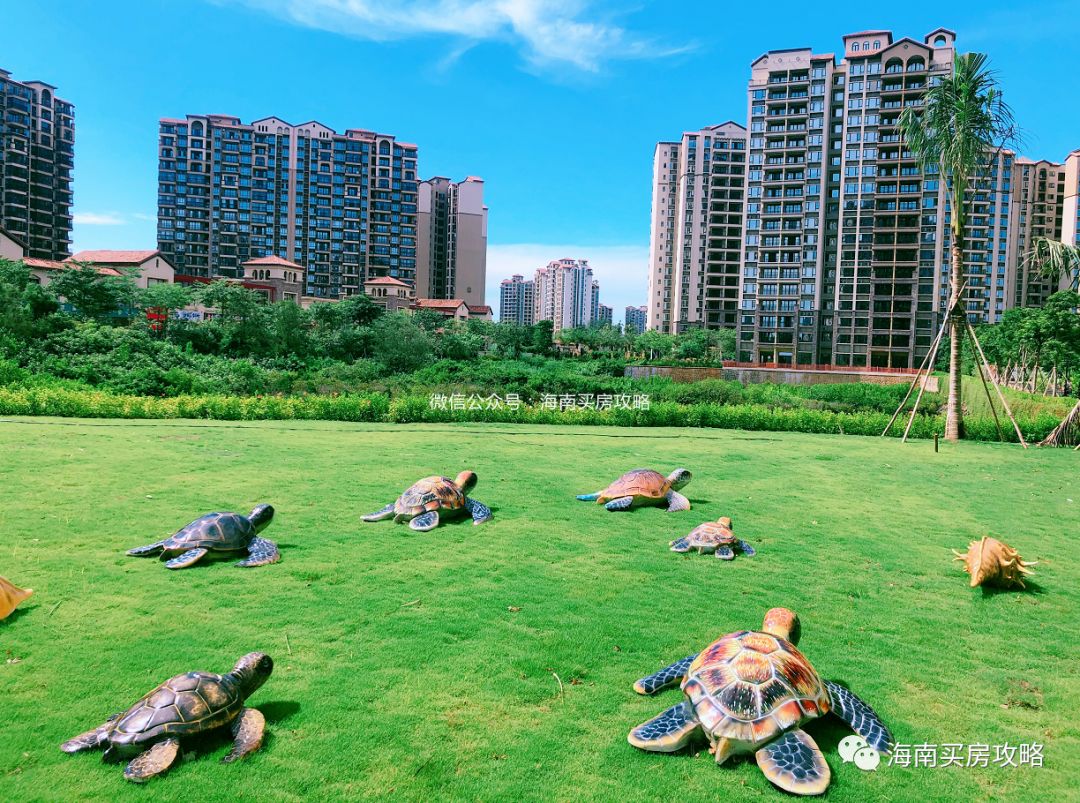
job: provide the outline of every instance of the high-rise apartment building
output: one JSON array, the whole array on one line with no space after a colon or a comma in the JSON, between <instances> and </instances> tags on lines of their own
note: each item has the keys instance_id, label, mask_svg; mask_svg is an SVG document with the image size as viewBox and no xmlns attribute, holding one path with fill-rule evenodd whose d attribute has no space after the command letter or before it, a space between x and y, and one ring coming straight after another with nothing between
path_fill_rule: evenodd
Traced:
<instances>
[{"instance_id":1,"label":"high-rise apartment building","mask_svg":"<svg viewBox=\"0 0 1080 803\"><path fill-rule=\"evenodd\" d=\"M645 331L647 325L648 305L640 306L626 306L624 313L624 324L626 332L631 332L639 334Z\"/></svg>"},{"instance_id":2,"label":"high-rise apartment building","mask_svg":"<svg viewBox=\"0 0 1080 803\"><path fill-rule=\"evenodd\" d=\"M1011 207L1009 224L1014 233L1014 250L1010 255L1013 269L1005 295L1007 308L1015 307L1039 306L1057 289L1055 284L1045 279L1025 261L1025 257L1037 239L1041 237L1060 240L1062 236L1062 214L1064 199L1065 165L1044 160L1036 161L1020 158L1013 162L1012 186L1014 202Z\"/></svg>"},{"instance_id":3,"label":"high-rise apartment building","mask_svg":"<svg viewBox=\"0 0 1080 803\"><path fill-rule=\"evenodd\" d=\"M599 286L599 281L592 279L590 290L589 313L588 319L590 323L596 323L600 315Z\"/></svg>"},{"instance_id":4,"label":"high-rise apartment building","mask_svg":"<svg viewBox=\"0 0 1080 803\"><path fill-rule=\"evenodd\" d=\"M554 331L589 325L593 319L594 304L598 304L599 285L593 279L592 271L587 261L565 258L551 262L535 272L535 321L552 320Z\"/></svg>"},{"instance_id":5,"label":"high-rise apartment building","mask_svg":"<svg viewBox=\"0 0 1080 803\"><path fill-rule=\"evenodd\" d=\"M598 326L611 326L613 323L613 311L612 307L602 304L598 304L598 317L594 320L594 324Z\"/></svg>"},{"instance_id":6,"label":"high-rise apartment building","mask_svg":"<svg viewBox=\"0 0 1080 803\"><path fill-rule=\"evenodd\" d=\"M648 313L648 328L676 334L692 327L733 328L737 325L747 130L733 121L682 134L680 142L659 142L654 153Z\"/></svg>"},{"instance_id":7,"label":"high-rise apartment building","mask_svg":"<svg viewBox=\"0 0 1080 803\"><path fill-rule=\"evenodd\" d=\"M74 155L74 108L72 104L55 96L55 86L39 81L20 82L12 78L10 72L0 69L0 214L0 226L23 242L27 257L61 261L69 255L72 229L72 175Z\"/></svg>"},{"instance_id":8,"label":"high-rise apartment building","mask_svg":"<svg viewBox=\"0 0 1080 803\"><path fill-rule=\"evenodd\" d=\"M1071 152L1065 161L1065 176L1062 205L1062 239L1065 243L1076 246L1080 246L1080 148Z\"/></svg>"},{"instance_id":9,"label":"high-rise apartment building","mask_svg":"<svg viewBox=\"0 0 1080 803\"><path fill-rule=\"evenodd\" d=\"M531 280L525 280L522 275L516 274L509 279L503 280L500 285L500 311L499 316L500 322L510 322L522 325L532 325L535 321L535 282Z\"/></svg>"},{"instance_id":10,"label":"high-rise apartment building","mask_svg":"<svg viewBox=\"0 0 1080 803\"><path fill-rule=\"evenodd\" d=\"M471 305L483 305L485 296L488 209L483 203L483 179L471 176L457 183L443 177L435 177L419 183L419 207L417 223L417 257L416 290L419 298L460 299Z\"/></svg>"},{"instance_id":11,"label":"high-rise apartment building","mask_svg":"<svg viewBox=\"0 0 1080 803\"><path fill-rule=\"evenodd\" d=\"M361 293L365 280L386 275L414 285L416 281L417 147L371 131L350 129L341 134L315 121L295 126L273 116L244 124L238 118L220 115L189 115L184 119L161 119L159 135L158 247L176 266L178 273L207 277L240 277L245 261L273 254L305 267L304 294L314 297L333 298Z\"/></svg>"}]
</instances>

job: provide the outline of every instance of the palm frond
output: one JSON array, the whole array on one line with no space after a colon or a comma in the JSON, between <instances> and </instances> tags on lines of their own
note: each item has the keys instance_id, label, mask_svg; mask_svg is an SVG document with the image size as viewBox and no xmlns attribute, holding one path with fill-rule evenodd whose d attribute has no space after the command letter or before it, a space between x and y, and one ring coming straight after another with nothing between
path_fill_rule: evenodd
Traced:
<instances>
[{"instance_id":1,"label":"palm frond","mask_svg":"<svg viewBox=\"0 0 1080 803\"><path fill-rule=\"evenodd\" d=\"M1023 266L1048 279L1059 279L1063 276L1071 277L1071 286L1075 291L1080 285L1080 247L1043 237L1034 240L1033 246L1023 259Z\"/></svg>"}]
</instances>

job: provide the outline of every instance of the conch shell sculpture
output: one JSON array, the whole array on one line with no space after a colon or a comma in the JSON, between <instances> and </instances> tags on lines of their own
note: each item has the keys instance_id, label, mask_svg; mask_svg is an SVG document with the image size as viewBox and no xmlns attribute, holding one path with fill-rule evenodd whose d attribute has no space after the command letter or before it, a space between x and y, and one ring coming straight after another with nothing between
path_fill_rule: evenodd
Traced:
<instances>
[{"instance_id":1,"label":"conch shell sculpture","mask_svg":"<svg viewBox=\"0 0 1080 803\"><path fill-rule=\"evenodd\" d=\"M30 597L33 592L33 589L22 589L14 585L0 575L0 620L6 619L22 601Z\"/></svg>"},{"instance_id":2,"label":"conch shell sculpture","mask_svg":"<svg viewBox=\"0 0 1080 803\"><path fill-rule=\"evenodd\" d=\"M967 552L963 553L953 550L956 560L964 561L965 569L970 575L970 587L985 585L1006 588L1025 588L1023 577L1032 573L1028 567L1038 562L1024 562L1016 550L1006 544L991 537L986 536L980 540L971 542Z\"/></svg>"}]
</instances>

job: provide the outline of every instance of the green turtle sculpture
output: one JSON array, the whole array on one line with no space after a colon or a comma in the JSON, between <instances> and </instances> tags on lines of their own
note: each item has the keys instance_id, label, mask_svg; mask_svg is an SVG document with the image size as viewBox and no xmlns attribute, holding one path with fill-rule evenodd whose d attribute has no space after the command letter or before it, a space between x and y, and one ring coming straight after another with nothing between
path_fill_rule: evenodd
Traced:
<instances>
[{"instance_id":1,"label":"green turtle sculpture","mask_svg":"<svg viewBox=\"0 0 1080 803\"><path fill-rule=\"evenodd\" d=\"M690 482L692 475L690 471L679 468L666 477L651 469L635 469L623 475L606 488L595 493L579 495L575 498L581 501L594 501L605 506L608 511L628 510L634 507L667 505L668 512L687 510L691 507L689 500L677 491Z\"/></svg>"},{"instance_id":2,"label":"green turtle sculpture","mask_svg":"<svg viewBox=\"0 0 1080 803\"><path fill-rule=\"evenodd\" d=\"M733 532L731 518L725 516L714 522L706 522L695 528L686 536L669 542L671 551L683 553L695 550L702 554L714 553L716 557L725 560L733 560L736 548L746 556L753 556L757 551L746 542L736 537Z\"/></svg>"},{"instance_id":3,"label":"green turtle sculpture","mask_svg":"<svg viewBox=\"0 0 1080 803\"><path fill-rule=\"evenodd\" d=\"M164 540L129 550L127 555L144 557L159 555L169 570L189 567L211 552L247 552L249 557L234 564L240 567L253 567L274 563L281 559L276 543L258 536L272 521L274 510L270 504L256 506L248 516L227 512L209 513L197 519Z\"/></svg>"},{"instance_id":4,"label":"green turtle sculpture","mask_svg":"<svg viewBox=\"0 0 1080 803\"><path fill-rule=\"evenodd\" d=\"M230 726L234 741L232 749L222 760L227 763L243 758L261 747L266 721L257 709L244 707L245 700L258 689L273 672L273 660L265 653L253 652L242 657L227 675L195 671L170 678L147 694L126 711L110 717L105 723L62 744L60 749L68 754L105 747L104 761L129 761L123 775L130 781L141 782L165 772L179 757L184 738Z\"/></svg>"},{"instance_id":5,"label":"green turtle sculpture","mask_svg":"<svg viewBox=\"0 0 1080 803\"><path fill-rule=\"evenodd\" d=\"M800 630L797 614L785 608L773 608L765 616L762 631L740 631L723 636L704 649L634 683L634 690L643 695L680 685L686 699L630 731L628 743L649 752L676 752L689 744L694 737L703 732L718 765L733 755L753 753L760 769L773 784L795 795L823 794L830 782L830 770L813 738L800 728L805 722L831 712L847 723L868 745L884 755L892 750L892 735L872 708L849 690L833 682L823 680L804 655L795 648Z\"/></svg>"},{"instance_id":6,"label":"green turtle sculpture","mask_svg":"<svg viewBox=\"0 0 1080 803\"><path fill-rule=\"evenodd\" d=\"M467 496L479 480L473 471L463 471L453 480L443 476L432 476L421 479L409 488L395 501L390 503L380 510L362 517L364 522L374 522L392 518L399 523L407 521L411 529L422 532L431 530L438 526L441 517L453 517L467 513L471 515L475 526L481 524L493 518L492 511L482 503Z\"/></svg>"}]
</instances>

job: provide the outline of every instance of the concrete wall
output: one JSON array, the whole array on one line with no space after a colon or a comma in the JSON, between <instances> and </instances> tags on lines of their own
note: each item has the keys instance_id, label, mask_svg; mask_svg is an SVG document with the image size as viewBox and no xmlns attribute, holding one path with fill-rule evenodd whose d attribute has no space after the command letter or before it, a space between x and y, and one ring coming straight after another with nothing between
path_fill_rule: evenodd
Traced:
<instances>
[{"instance_id":1,"label":"concrete wall","mask_svg":"<svg viewBox=\"0 0 1080 803\"><path fill-rule=\"evenodd\" d=\"M910 383L914 377L909 374L894 374L874 372L844 371L819 371L733 367L717 368L707 367L641 366L626 366L625 375L632 378L666 377L678 382L693 382L708 379L721 379L749 384L769 382L780 384L812 384L863 383L887 385ZM938 377L930 376L925 381L927 392L938 392Z\"/></svg>"}]
</instances>

